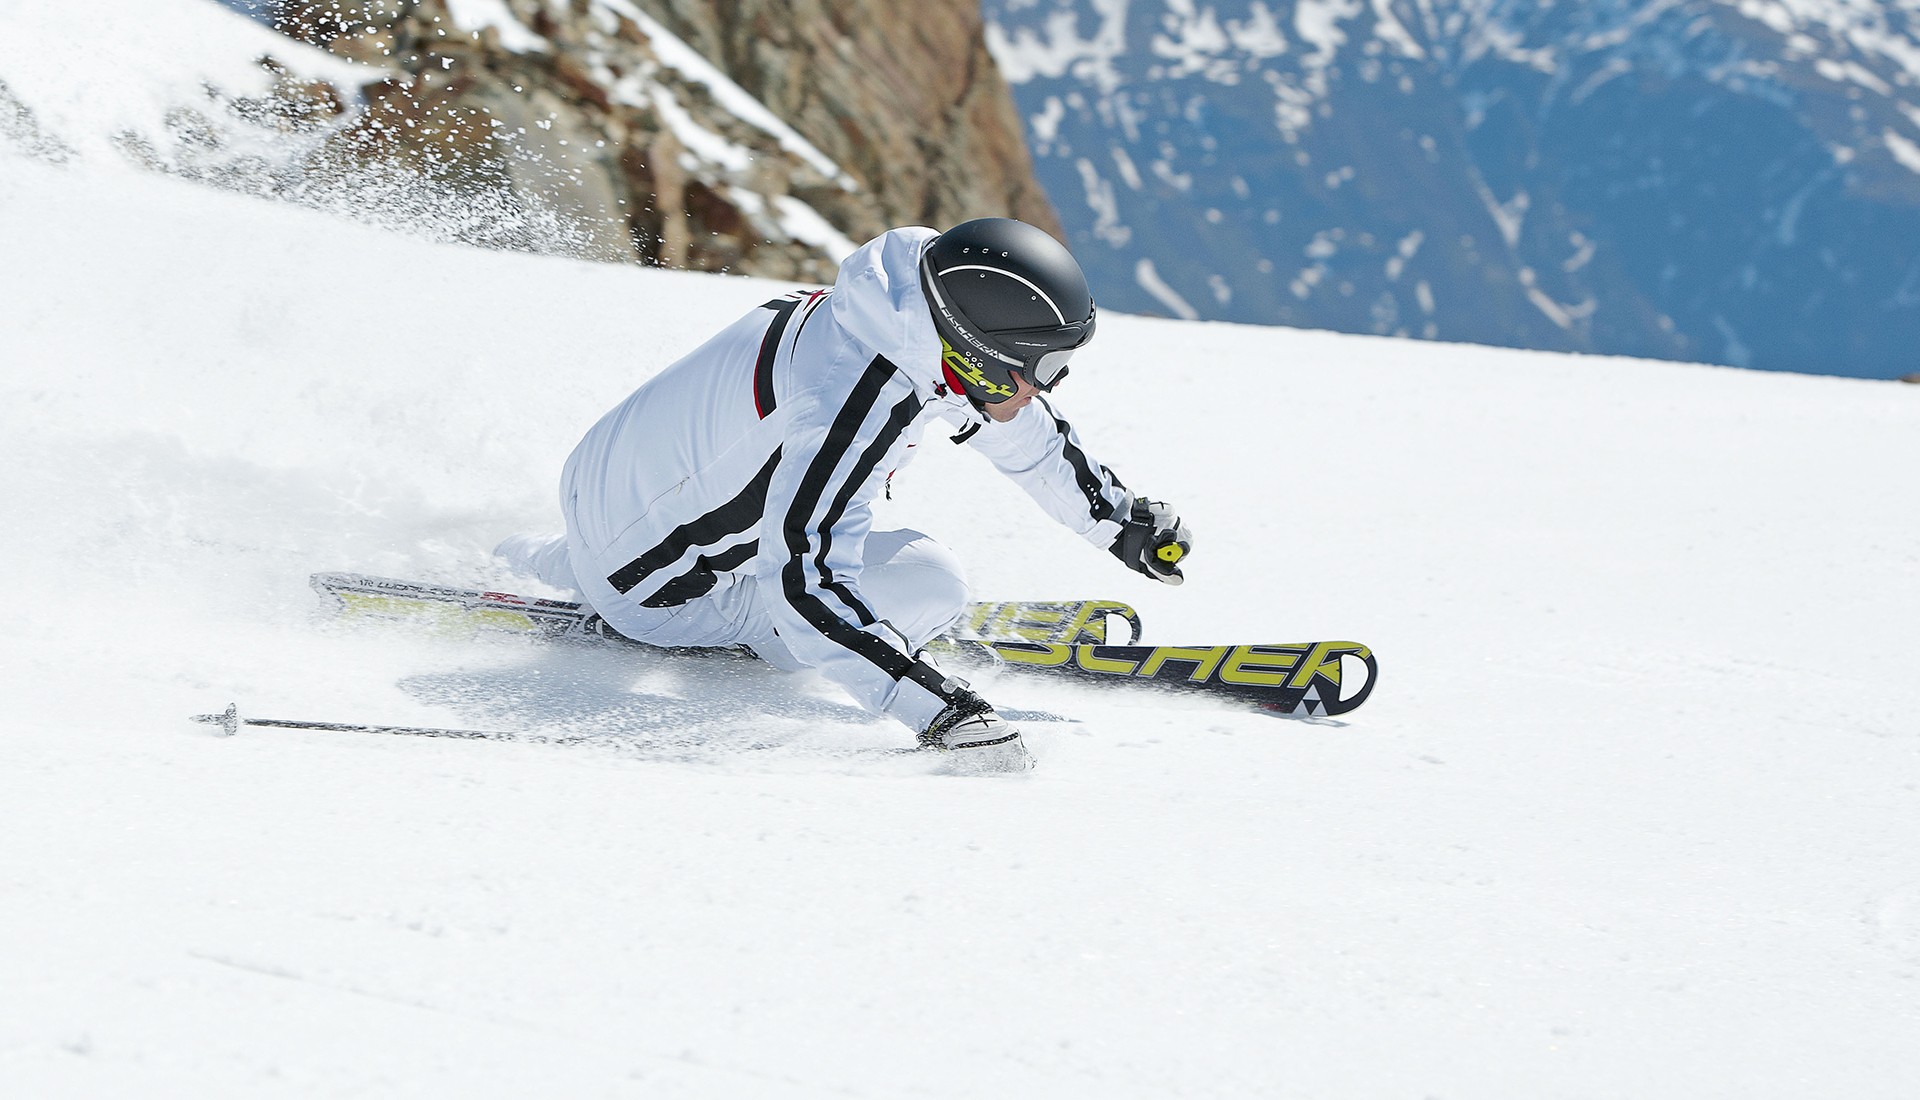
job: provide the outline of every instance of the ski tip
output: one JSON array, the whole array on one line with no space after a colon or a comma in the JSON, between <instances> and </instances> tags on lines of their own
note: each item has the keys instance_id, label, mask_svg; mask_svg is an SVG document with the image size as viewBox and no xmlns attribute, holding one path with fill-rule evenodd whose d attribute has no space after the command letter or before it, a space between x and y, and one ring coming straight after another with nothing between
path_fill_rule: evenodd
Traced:
<instances>
[{"instance_id":1,"label":"ski tip","mask_svg":"<svg viewBox=\"0 0 1920 1100\"><path fill-rule=\"evenodd\" d=\"M1337 663L1335 676L1317 675L1312 683L1302 691L1280 694L1270 699L1248 698L1260 710L1280 717L1328 724L1345 725L1333 720L1360 707L1372 693L1378 681L1378 663L1371 650L1356 643L1322 643L1338 648L1335 652Z\"/></svg>"},{"instance_id":2,"label":"ski tip","mask_svg":"<svg viewBox=\"0 0 1920 1100\"><path fill-rule=\"evenodd\" d=\"M1369 648L1361 647L1359 651L1342 654L1341 661L1343 666L1342 689L1340 694L1326 703L1327 714L1344 714L1356 709L1367 700L1377 685L1379 674L1378 661ZM1345 690L1352 685L1355 671L1364 671L1364 677L1358 688L1350 691Z\"/></svg>"},{"instance_id":3,"label":"ski tip","mask_svg":"<svg viewBox=\"0 0 1920 1100\"><path fill-rule=\"evenodd\" d=\"M1378 682L1378 662L1369 648L1348 643L1353 648L1338 655L1340 674L1331 691L1324 691L1317 684L1291 713L1294 717L1329 718L1349 713L1361 706L1372 693Z\"/></svg>"}]
</instances>

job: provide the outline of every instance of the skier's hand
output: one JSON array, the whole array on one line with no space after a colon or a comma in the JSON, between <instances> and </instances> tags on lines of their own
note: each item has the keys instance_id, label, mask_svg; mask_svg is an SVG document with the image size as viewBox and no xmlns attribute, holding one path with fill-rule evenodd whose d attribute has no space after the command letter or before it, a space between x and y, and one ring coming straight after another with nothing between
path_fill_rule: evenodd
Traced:
<instances>
[{"instance_id":1,"label":"skier's hand","mask_svg":"<svg viewBox=\"0 0 1920 1100\"><path fill-rule=\"evenodd\" d=\"M1182 584L1184 580L1180 565L1191 549L1191 534L1172 507L1164 503L1135 499L1118 535L1111 547L1112 552L1129 567L1155 580L1172 585Z\"/></svg>"}]
</instances>

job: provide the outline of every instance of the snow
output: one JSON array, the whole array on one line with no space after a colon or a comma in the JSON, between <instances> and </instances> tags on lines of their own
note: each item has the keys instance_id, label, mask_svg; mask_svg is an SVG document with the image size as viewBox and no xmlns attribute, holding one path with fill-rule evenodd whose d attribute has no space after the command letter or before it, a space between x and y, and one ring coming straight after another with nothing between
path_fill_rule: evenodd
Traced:
<instances>
[{"instance_id":1,"label":"snow","mask_svg":"<svg viewBox=\"0 0 1920 1100\"><path fill-rule=\"evenodd\" d=\"M1028 28L1017 29L1010 37L997 22L988 22L984 28L985 43L1008 84L1018 85L1039 77L1058 77L1071 69L1105 95L1111 95L1122 82L1113 61L1127 49L1127 22L1131 0L1088 0L1086 5L1097 22L1090 37L1081 39L1075 11L1063 8L1047 18L1045 38Z\"/></svg>"},{"instance_id":2,"label":"snow","mask_svg":"<svg viewBox=\"0 0 1920 1100\"><path fill-rule=\"evenodd\" d=\"M794 196L783 195L773 198L782 228L795 239L811 244L825 252L838 263L857 250L858 245L839 231L816 209Z\"/></svg>"},{"instance_id":3,"label":"snow","mask_svg":"<svg viewBox=\"0 0 1920 1100\"><path fill-rule=\"evenodd\" d=\"M1913 172L1920 173L1920 144L1906 138L1890 128L1885 128L1883 132L1883 140L1889 151L1896 161Z\"/></svg>"},{"instance_id":4,"label":"snow","mask_svg":"<svg viewBox=\"0 0 1920 1100\"><path fill-rule=\"evenodd\" d=\"M607 31L618 25L616 16L632 20L647 38L651 51L661 64L689 82L703 85L727 115L767 133L781 146L847 191L858 190L857 181L677 36L624 0L596 0L598 6L590 9ZM676 138L693 156L737 177L748 173L756 156L752 150L703 126L669 88L657 82L652 66L615 79L602 58L592 62L617 103L656 110ZM783 220L807 222L804 230L812 235L795 237L817 245L820 232L814 221L825 224L816 211L810 221L804 213L787 216ZM763 208L766 199L757 196L752 203ZM796 199L780 205L800 205Z\"/></svg>"},{"instance_id":5,"label":"snow","mask_svg":"<svg viewBox=\"0 0 1920 1100\"><path fill-rule=\"evenodd\" d=\"M704 127L685 109L668 89L656 85L649 91L653 105L676 138L692 154L734 173L746 173L755 158L751 150Z\"/></svg>"},{"instance_id":6,"label":"snow","mask_svg":"<svg viewBox=\"0 0 1920 1100\"><path fill-rule=\"evenodd\" d=\"M1186 320L1193 320L1199 316L1198 311L1160 277L1154 264L1150 259L1142 257L1136 264L1135 278L1138 285L1149 293L1173 315Z\"/></svg>"},{"instance_id":7,"label":"snow","mask_svg":"<svg viewBox=\"0 0 1920 1100\"><path fill-rule=\"evenodd\" d=\"M663 64L679 73L688 80L705 86L720 106L731 115L773 136L780 145L847 190L857 190L857 182L831 159L685 42L627 0L597 0L601 5L633 21L645 34L654 53Z\"/></svg>"},{"instance_id":8,"label":"snow","mask_svg":"<svg viewBox=\"0 0 1920 1100\"><path fill-rule=\"evenodd\" d=\"M738 207L755 219L771 219L787 236L818 248L838 263L857 250L858 245L835 228L823 215L800 199L788 195L776 196L770 208L764 196L741 188L730 188L727 193Z\"/></svg>"},{"instance_id":9,"label":"snow","mask_svg":"<svg viewBox=\"0 0 1920 1100\"><path fill-rule=\"evenodd\" d=\"M0 4L0 78L14 97L33 106L41 124L67 134L69 142L97 155L111 154L114 140L125 133L148 135L164 131L171 113L182 106L205 106L208 85L232 94L259 94L272 82L257 60L267 54L304 76L329 79L349 89L380 78L380 72L283 37L249 18L211 3L155 2L151 0L89 0L84 35L73 33L74 13L65 5L37 0ZM156 42L176 47L156 49Z\"/></svg>"},{"instance_id":10,"label":"snow","mask_svg":"<svg viewBox=\"0 0 1920 1100\"><path fill-rule=\"evenodd\" d=\"M1272 11L1259 0L1254 0L1248 7L1248 19L1243 23L1228 20L1226 26L1234 47L1252 58L1268 58L1284 54L1288 47L1285 35Z\"/></svg>"},{"instance_id":11,"label":"snow","mask_svg":"<svg viewBox=\"0 0 1920 1100\"><path fill-rule=\"evenodd\" d=\"M447 10L457 28L473 35L490 28L498 34L501 47L513 52L524 53L546 52L549 47L546 40L517 19L504 0L447 0Z\"/></svg>"},{"instance_id":12,"label":"snow","mask_svg":"<svg viewBox=\"0 0 1920 1100\"><path fill-rule=\"evenodd\" d=\"M812 678L653 666L630 656L320 620L305 575L326 568L505 585L486 552L501 535L555 526L558 466L582 430L639 382L783 285L467 249L123 169L66 116L50 124L77 154L58 168L0 149L0 573L14 584L0 731L0 1095L746 1095L1905 1096L1920 1066L1920 726L1920 518L1920 386L1106 315L1058 402L1129 485L1180 506L1198 540L1183 588L1155 587L1049 523L981 460L931 434L878 519L935 533L969 563L982 598L1095 595L1132 601L1157 642L1357 638L1381 655L1381 688L1343 724L1290 723L1194 700L1126 697L983 675L989 697L1078 719L1028 726L1039 769L1019 778L961 779L871 749L905 742ZM474 743L268 729L223 740L184 718L234 702L260 716L608 734L604 747ZM0 74L18 92L55 83L16 56Z\"/></svg>"},{"instance_id":13,"label":"snow","mask_svg":"<svg viewBox=\"0 0 1920 1100\"><path fill-rule=\"evenodd\" d=\"M1325 67L1333 59L1347 39L1339 25L1361 13L1360 0L1297 0L1295 7L1295 32L1301 40L1315 47L1315 52L1307 57L1304 63L1311 68Z\"/></svg>"},{"instance_id":14,"label":"snow","mask_svg":"<svg viewBox=\"0 0 1920 1100\"><path fill-rule=\"evenodd\" d=\"M1392 12L1389 0L1372 0L1372 12L1376 21L1375 36L1390 47L1399 55L1416 60L1423 60L1428 56L1410 32L1399 21Z\"/></svg>"}]
</instances>

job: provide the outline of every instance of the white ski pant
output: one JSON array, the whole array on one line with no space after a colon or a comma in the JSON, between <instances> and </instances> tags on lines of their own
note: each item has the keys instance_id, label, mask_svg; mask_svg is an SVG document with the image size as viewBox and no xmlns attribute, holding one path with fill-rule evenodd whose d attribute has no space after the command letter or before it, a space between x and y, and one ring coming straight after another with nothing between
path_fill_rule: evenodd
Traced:
<instances>
[{"instance_id":1,"label":"white ski pant","mask_svg":"<svg viewBox=\"0 0 1920 1100\"><path fill-rule=\"evenodd\" d=\"M533 576L549 586L578 593L611 627L630 639L660 646L697 646L746 645L769 664L792 671L801 667L775 633L767 603L781 594L766 592L754 576L722 573L712 592L677 607L648 609L615 589L605 578L589 575L584 584L574 568L566 536L516 535L505 540L495 551L515 572ZM933 538L915 530L872 531L866 538L859 588L879 618L888 621L917 650L950 627L961 616L970 591L960 559Z\"/></svg>"}]
</instances>

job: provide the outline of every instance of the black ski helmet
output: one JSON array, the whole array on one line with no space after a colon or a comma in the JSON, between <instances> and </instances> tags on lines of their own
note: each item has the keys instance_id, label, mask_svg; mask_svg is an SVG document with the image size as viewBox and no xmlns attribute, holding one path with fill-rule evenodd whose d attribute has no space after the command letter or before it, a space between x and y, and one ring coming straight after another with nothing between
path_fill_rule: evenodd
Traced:
<instances>
[{"instance_id":1,"label":"black ski helmet","mask_svg":"<svg viewBox=\"0 0 1920 1100\"><path fill-rule=\"evenodd\" d=\"M1037 388L1049 392L1065 373L1068 359L1092 338L1095 328L1095 306L1083 272L1069 251L1045 231L1010 218L981 218L958 224L935 238L921 255L921 284L944 345L946 371L975 402L998 403L1017 393L1010 371L1017 369Z\"/></svg>"}]
</instances>

